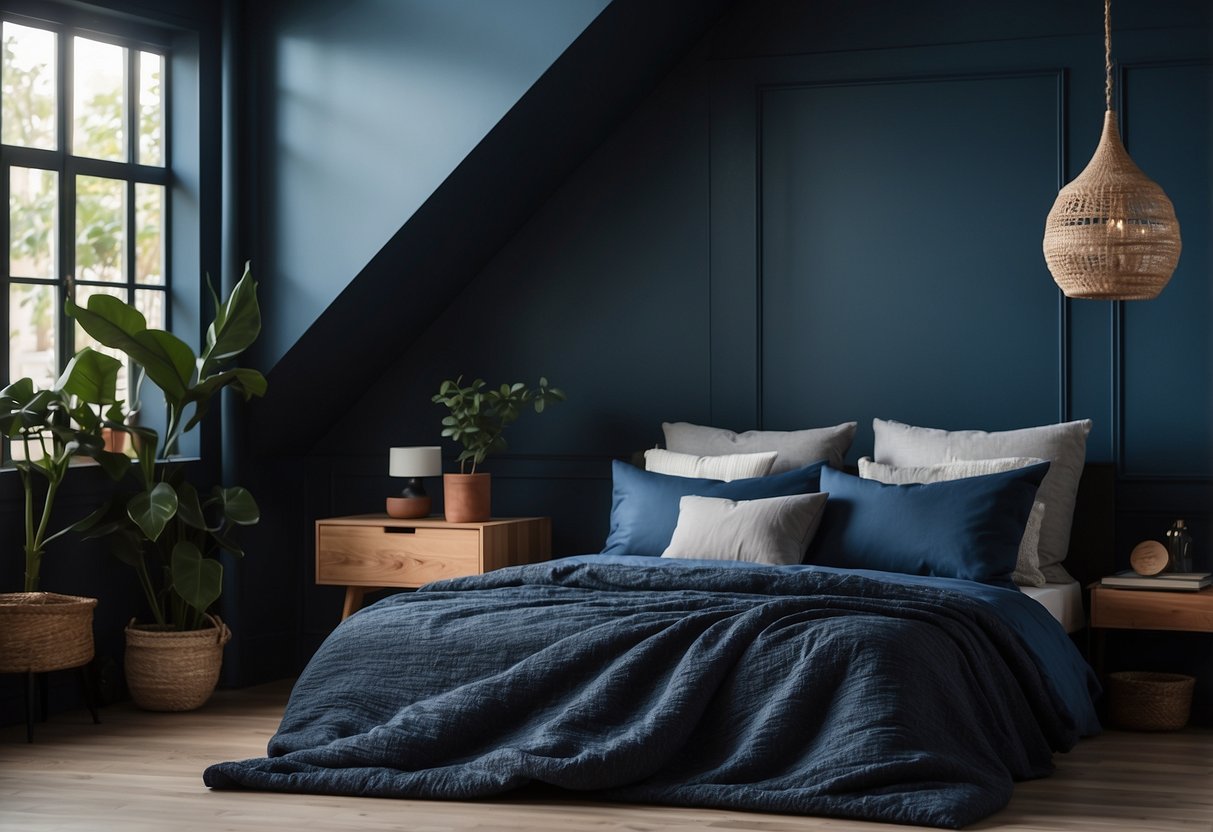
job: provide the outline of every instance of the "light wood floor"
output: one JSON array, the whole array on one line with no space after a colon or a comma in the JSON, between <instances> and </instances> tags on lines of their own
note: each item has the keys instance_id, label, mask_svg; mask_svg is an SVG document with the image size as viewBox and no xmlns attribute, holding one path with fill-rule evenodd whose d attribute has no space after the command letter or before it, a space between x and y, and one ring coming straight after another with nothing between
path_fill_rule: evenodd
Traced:
<instances>
[{"instance_id":1,"label":"light wood floor","mask_svg":"<svg viewBox=\"0 0 1213 832\"><path fill-rule=\"evenodd\" d=\"M34 745L26 745L23 725L0 729L0 830L51 832L62 830L161 832L168 829L229 831L290 829L333 830L561 830L567 832L731 830L751 832L825 830L889 832L893 825L712 810L617 805L527 796L504 800L458 803L241 792L211 792L201 784L201 770L211 762L262 755L283 709L290 685L278 683L245 690L220 692L203 710L188 714L152 714L122 704L104 709L102 725L93 726L86 713L61 714L37 726ZM1082 743L1070 754L1057 756L1057 772L1050 778L1018 785L1009 808L972 828L982 830L1119 830L1126 832L1158 832L1162 830L1213 831L1213 732L1188 729L1180 733L1155 735L1111 731Z\"/></svg>"}]
</instances>

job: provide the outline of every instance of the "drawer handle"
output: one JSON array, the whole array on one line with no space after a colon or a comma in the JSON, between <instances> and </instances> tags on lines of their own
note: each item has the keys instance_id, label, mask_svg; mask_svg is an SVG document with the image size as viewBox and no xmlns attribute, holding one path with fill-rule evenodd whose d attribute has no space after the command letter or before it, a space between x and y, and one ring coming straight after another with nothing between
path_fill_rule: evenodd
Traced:
<instances>
[{"instance_id":1,"label":"drawer handle","mask_svg":"<svg viewBox=\"0 0 1213 832\"><path fill-rule=\"evenodd\" d=\"M384 533L389 534L416 534L416 529L412 527L394 527L384 527Z\"/></svg>"}]
</instances>

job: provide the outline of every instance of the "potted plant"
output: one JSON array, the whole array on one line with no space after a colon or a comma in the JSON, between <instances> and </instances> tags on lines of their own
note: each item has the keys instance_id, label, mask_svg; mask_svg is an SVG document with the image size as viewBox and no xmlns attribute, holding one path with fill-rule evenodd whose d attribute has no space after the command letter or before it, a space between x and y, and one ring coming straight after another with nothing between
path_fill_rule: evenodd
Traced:
<instances>
[{"instance_id":1,"label":"potted plant","mask_svg":"<svg viewBox=\"0 0 1213 832\"><path fill-rule=\"evenodd\" d=\"M461 377L444 381L431 401L444 405L451 412L442 419L442 436L450 438L464 446L458 457L460 474L444 474L444 513L447 520L453 522L476 522L486 520L491 516L491 475L475 470L489 453L504 450L507 446L502 434L505 428L516 420L527 405L532 405L536 413L542 413L548 403L566 400L561 390L550 386L546 378L541 377L535 390L520 382L489 389L483 380L478 378L465 388Z\"/></svg>"},{"instance_id":2,"label":"potted plant","mask_svg":"<svg viewBox=\"0 0 1213 832\"><path fill-rule=\"evenodd\" d=\"M105 408L112 419L121 409L115 393L121 362L87 347L75 355L50 389L37 390L31 378L23 378L0 390L0 430L21 453L12 453L11 464L19 471L24 493L24 592L0 594L0 672L36 673L81 666L93 658L92 620L96 599L39 591L42 560L48 545L74 527L50 531L55 498L74 457L94 458L112 478L117 479L130 467L127 457L105 451L101 430Z\"/></svg>"},{"instance_id":3,"label":"potted plant","mask_svg":"<svg viewBox=\"0 0 1213 832\"><path fill-rule=\"evenodd\" d=\"M189 481L177 459L180 438L199 424L222 389L230 388L248 399L265 394L266 379L256 370L232 366L238 357L254 342L261 329L255 282L247 268L225 302L212 293L216 311L200 355L170 332L147 328L145 318L136 308L109 295L93 295L85 309L69 302L67 311L88 334L105 346L124 352L163 393L166 409L165 433L116 418L104 422L109 429L131 434L136 460L137 489L117 497L102 517L82 527L88 537L107 536L115 556L135 570L153 621L128 625L125 675L135 703L151 710L191 710L206 702L217 683L224 645L231 636L227 626L209 610L221 595L223 568L217 556L222 549L241 557L243 553L232 534L236 527L256 524L260 518L258 505L247 489L237 486L216 486L204 495Z\"/></svg>"}]
</instances>

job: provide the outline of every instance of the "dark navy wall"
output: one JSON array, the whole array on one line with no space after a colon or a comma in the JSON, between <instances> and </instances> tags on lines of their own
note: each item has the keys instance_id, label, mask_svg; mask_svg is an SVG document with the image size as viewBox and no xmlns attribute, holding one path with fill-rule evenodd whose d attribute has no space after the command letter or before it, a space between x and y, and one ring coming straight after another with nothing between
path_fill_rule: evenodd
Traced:
<instances>
[{"instance_id":1,"label":"dark navy wall","mask_svg":"<svg viewBox=\"0 0 1213 832\"><path fill-rule=\"evenodd\" d=\"M417 0L356 0L344 3L291 1L259 4L249 10L259 23L253 47L261 64L258 117L261 166L265 212L258 217L263 297L275 314L267 317L258 353L262 366L271 367L604 7L609 0L465 0L456 4ZM399 280L406 285L425 277L401 273Z\"/></svg>"},{"instance_id":2,"label":"dark navy wall","mask_svg":"<svg viewBox=\"0 0 1213 832\"><path fill-rule=\"evenodd\" d=\"M1156 302L1123 305L1064 301L1053 285L1039 252L1044 219L1060 184L1075 176L1093 152L1101 122L1103 69L1100 4L1038 0L1013 5L870 0L847 3L739 2L469 281L447 309L411 334L377 382L351 394L327 376L314 382L317 396L345 396L344 417L290 452L255 458L249 473L267 512L240 589L242 678L264 677L296 665L336 622L341 593L314 587L312 521L319 516L378 510L393 484L385 475L388 446L436 442L441 413L428 399L441 379L461 373L511 381L546 374L570 393L569 402L513 427L510 452L491 460L498 514L551 514L557 554L597 550L606 534L610 459L659 442L661 420L684 419L736 428L791 428L856 419L862 426L850 458L871 451L870 421L877 416L940 426L998 429L1083 417L1095 419L1089 458L1119 465L1116 558L1143 537L1159 535L1179 511L1192 523L1205 562L1212 558L1213 430L1210 251L1210 23L1207 3L1120 0L1114 24L1126 141L1136 160L1171 194L1184 225L1185 250L1173 283ZM316 246L311 225L279 222L298 208L273 187L265 192L257 243L272 256ZM414 284L403 279L379 298L407 319ZM322 203L342 193L317 181L292 193L292 202ZM270 289L269 314L290 315L291 294ZM291 164L266 153L258 161L277 177ZM339 322L355 344L359 321L345 310ZM334 355L362 355L332 338ZM284 128L270 121L263 151Z\"/></svg>"},{"instance_id":3,"label":"dark navy wall","mask_svg":"<svg viewBox=\"0 0 1213 832\"><path fill-rule=\"evenodd\" d=\"M314 615L325 633L333 624L328 605L313 605L311 518L334 513L334 497L350 511L369 507L332 472L349 463L359 471L372 460L341 435L331 442L324 437L362 398L365 390L435 323L449 305L460 306L459 295L617 125L623 121L721 14L725 0L614 0L556 60L414 213L395 217L400 227L350 282L269 373L270 395L251 409L249 428L239 434L249 453L229 454L232 477L253 486L263 504L263 522L250 536L248 557L228 610L241 624L229 653L233 665L259 677L290 672L297 664L298 616ZM290 162L273 153L283 128L257 103L297 84L292 72L258 45L278 43L294 19L286 9L281 20L259 6L250 8L248 51L254 55L253 99L245 111L257 151L250 202L262 202L248 214L257 230L250 247L258 270L270 284L280 279L279 258L293 256L292 245L343 246L345 237L328 224L284 223L280 217L311 209L281 204L279 181L293 174ZM440 107L450 90L445 77L481 77L484 57L475 50L451 49L437 78L410 75L411 84L436 86L427 100ZM540 32L550 31L542 3L515 3L508 23L496 27L497 34L511 42L531 24ZM262 294L266 319L296 315L294 293L267 285ZM310 205L360 198L305 177L299 199ZM400 21L374 15L371 3L343 13L366 19L344 22L353 27L379 27L387 39ZM452 17L453 29L478 28L486 21L465 20L467 9L437 0L412 5ZM345 156L366 154L367 142L358 134L345 135L331 163L339 174ZM400 83L401 59L381 62L373 87ZM384 431L397 428L393 407L374 406L364 415ZM393 158L377 162L430 175L427 159ZM615 275L604 270L602 295L620 306L629 303L610 287ZM554 307L547 323L556 332L574 295ZM668 234L659 210L638 233ZM384 484L361 480L378 492L369 506L382 506ZM360 96L363 90L348 77L339 94ZM339 39L319 51L352 49L360 45ZM590 482L600 482L601 454L592 458ZM306 262L310 279L329 280L330 274ZM533 483L542 487L547 475L545 455ZM535 308L527 306L514 315L520 324ZM479 345L479 327L470 326L470 343ZM449 370L424 362L429 375ZM328 600L339 595L330 589L319 594ZM372 430L356 424L357 435ZM428 138L442 138L437 127Z\"/></svg>"}]
</instances>

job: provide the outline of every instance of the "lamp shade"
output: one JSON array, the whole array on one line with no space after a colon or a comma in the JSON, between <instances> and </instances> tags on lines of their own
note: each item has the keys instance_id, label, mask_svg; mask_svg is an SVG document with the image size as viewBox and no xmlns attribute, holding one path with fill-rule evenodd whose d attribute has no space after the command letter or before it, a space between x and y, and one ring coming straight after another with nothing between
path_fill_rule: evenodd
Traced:
<instances>
[{"instance_id":1,"label":"lamp shade","mask_svg":"<svg viewBox=\"0 0 1213 832\"><path fill-rule=\"evenodd\" d=\"M1181 252L1180 230L1173 206L1160 186L1149 179L1126 154L1117 129L1115 112L1109 109L1105 114L1103 133L1094 156L1084 171L1060 191L1047 219L1043 246L1046 262L1057 284L1068 297L1113 300L1138 300L1155 298L1173 275Z\"/></svg>"},{"instance_id":2,"label":"lamp shade","mask_svg":"<svg viewBox=\"0 0 1213 832\"><path fill-rule=\"evenodd\" d=\"M428 477L441 475L442 471L441 448L437 446L423 446L419 447L390 447L389 466L389 475L395 477Z\"/></svg>"}]
</instances>

